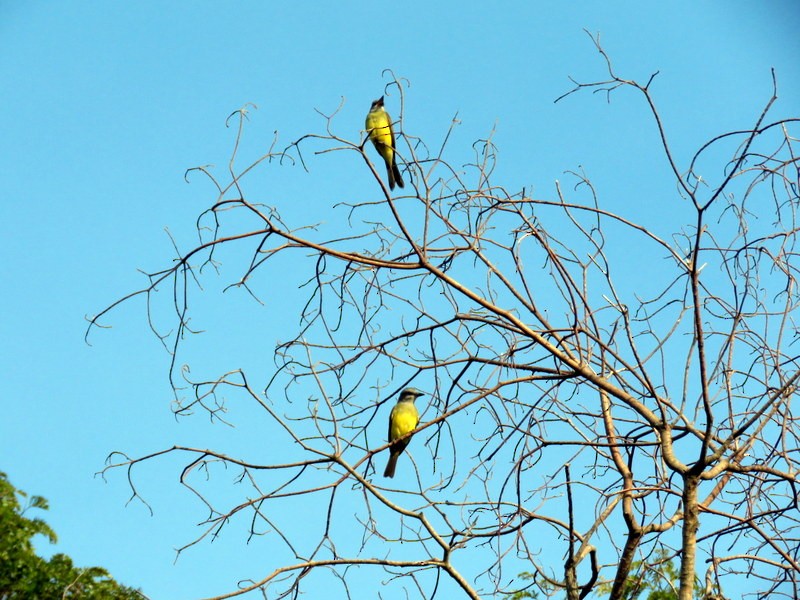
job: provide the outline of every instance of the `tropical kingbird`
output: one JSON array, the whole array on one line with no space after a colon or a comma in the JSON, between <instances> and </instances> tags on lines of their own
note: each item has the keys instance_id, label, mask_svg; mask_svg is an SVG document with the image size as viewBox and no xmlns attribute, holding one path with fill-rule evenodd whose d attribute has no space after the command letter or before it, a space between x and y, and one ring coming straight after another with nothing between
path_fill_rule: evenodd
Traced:
<instances>
[{"instance_id":1,"label":"tropical kingbird","mask_svg":"<svg viewBox=\"0 0 800 600\"><path fill-rule=\"evenodd\" d=\"M396 184L403 189L404 183L397 165L395 147L395 137L393 132L391 119L384 107L384 96L372 102L370 110L366 118L365 125L369 138L375 146L377 151L384 160L386 165L390 189L393 190Z\"/></svg>"},{"instance_id":2,"label":"tropical kingbird","mask_svg":"<svg viewBox=\"0 0 800 600\"><path fill-rule=\"evenodd\" d=\"M419 422L419 414L414 402L417 397L424 395L424 393L414 388L406 388L401 393L398 401L390 413L388 435L388 441L392 443L390 447L390 456L383 476L391 478L395 475L396 462L410 441L411 435L396 442L394 441L415 430Z\"/></svg>"}]
</instances>

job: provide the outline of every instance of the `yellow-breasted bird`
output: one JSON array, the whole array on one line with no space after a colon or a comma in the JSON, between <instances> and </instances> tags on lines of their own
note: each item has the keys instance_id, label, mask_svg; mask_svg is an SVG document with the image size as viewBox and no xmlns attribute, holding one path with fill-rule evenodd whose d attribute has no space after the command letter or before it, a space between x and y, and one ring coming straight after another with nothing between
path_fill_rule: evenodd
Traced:
<instances>
[{"instance_id":1,"label":"yellow-breasted bird","mask_svg":"<svg viewBox=\"0 0 800 600\"><path fill-rule=\"evenodd\" d=\"M405 186L396 160L395 141L391 118L384 107L384 96L373 102L365 121L365 125L369 138L373 143L377 151L384 160L386 165L390 190L394 189L396 183L401 189Z\"/></svg>"},{"instance_id":2,"label":"yellow-breasted bird","mask_svg":"<svg viewBox=\"0 0 800 600\"><path fill-rule=\"evenodd\" d=\"M424 393L414 388L406 388L401 393L398 401L391 411L389 419L388 441L392 443L390 447L390 456L383 476L391 478L395 475L396 462L410 441L411 436L395 441L414 430L419 423L419 414L414 402L417 397L424 395Z\"/></svg>"}]
</instances>

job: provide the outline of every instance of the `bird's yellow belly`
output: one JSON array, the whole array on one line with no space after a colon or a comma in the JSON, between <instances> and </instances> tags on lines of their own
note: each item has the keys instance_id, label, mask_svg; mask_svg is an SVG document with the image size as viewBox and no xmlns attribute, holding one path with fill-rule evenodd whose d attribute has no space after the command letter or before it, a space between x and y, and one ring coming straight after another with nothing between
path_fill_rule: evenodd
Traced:
<instances>
[{"instance_id":1,"label":"bird's yellow belly","mask_svg":"<svg viewBox=\"0 0 800 600\"><path fill-rule=\"evenodd\" d=\"M396 439L412 431L417 427L418 421L418 416L416 411L413 407L409 407L409 409L395 410L393 415L391 415L390 439Z\"/></svg>"},{"instance_id":2,"label":"bird's yellow belly","mask_svg":"<svg viewBox=\"0 0 800 600\"><path fill-rule=\"evenodd\" d=\"M392 144L391 128L387 120L383 118L373 118L371 117L366 120L366 128L370 133L370 139L376 144L380 144L388 148L390 148Z\"/></svg>"}]
</instances>

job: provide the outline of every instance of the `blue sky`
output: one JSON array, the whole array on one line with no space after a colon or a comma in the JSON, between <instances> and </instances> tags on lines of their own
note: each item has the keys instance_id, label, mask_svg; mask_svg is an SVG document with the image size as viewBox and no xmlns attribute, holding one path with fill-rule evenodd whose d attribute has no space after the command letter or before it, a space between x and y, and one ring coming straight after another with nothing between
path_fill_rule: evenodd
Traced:
<instances>
[{"instance_id":1,"label":"blue sky","mask_svg":"<svg viewBox=\"0 0 800 600\"><path fill-rule=\"evenodd\" d=\"M465 2L326 3L210 2L0 2L0 80L4 82L0 115L2 282L3 417L0 421L0 467L17 487L50 499L48 520L61 538L57 547L81 565L103 565L122 582L141 587L153 599L198 597L233 590L237 576L260 574L258 553L242 551L245 538L232 532L176 558L174 549L191 540L204 513L176 484L178 461L153 462L138 479L155 515L139 504L125 505L129 492L123 474L112 473L107 484L94 476L113 449L139 455L176 444L249 448L265 442L256 427L240 421L235 430L209 424L207 419L176 420L171 413L166 354L146 328L141 303L124 306L105 321L114 329L94 332L84 344L85 318L143 282L136 269L155 270L172 257L167 227L181 243L190 244L194 218L214 196L200 177L184 182L186 168L213 163L224 169L233 139L225 117L248 102L257 105L248 126L248 153L267 147L277 129L282 144L326 126L314 109L330 113L345 99L335 127L342 136L357 140L370 101L383 93L386 67L408 80L406 125L434 145L439 144L456 112L461 123L451 143L455 163L469 161L472 142L494 130L500 158L497 178L511 191L527 186L546 196L567 169L586 168L613 209L628 207L632 198L653 198L638 215L645 224L666 218L657 200L666 188L648 174L655 161L655 132L631 94L618 94L609 106L601 96L580 95L552 103L570 87L568 76L589 80L603 76L602 65L584 29L599 33L620 74L641 80L660 70L652 88L683 166L697 146L715 134L752 125L770 94L770 67L776 69L779 91L778 116L796 116L800 105L800 5L796 1L503 3L501 7ZM311 156L308 175L298 167L272 171L251 192L281 198L287 215L302 216L313 202L325 207L346 198L351 184L369 185L369 174L352 160ZM195 350L194 360L229 369L255 361L249 327L209 316L210 341ZM264 329L262 345L271 346L282 327L243 300L234 300ZM270 312L291 309L275 297ZM390 111L397 108L397 95L386 98Z\"/></svg>"}]
</instances>

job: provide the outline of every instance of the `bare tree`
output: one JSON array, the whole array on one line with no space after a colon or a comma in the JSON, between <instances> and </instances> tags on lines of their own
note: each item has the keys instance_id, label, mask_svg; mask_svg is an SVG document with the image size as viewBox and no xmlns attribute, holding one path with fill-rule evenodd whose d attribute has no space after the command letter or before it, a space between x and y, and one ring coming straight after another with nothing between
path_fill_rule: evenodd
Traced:
<instances>
[{"instance_id":1,"label":"bare tree","mask_svg":"<svg viewBox=\"0 0 800 600\"><path fill-rule=\"evenodd\" d=\"M127 469L135 498L136 465L168 453L186 457L180 481L209 507L206 529L189 546L237 521L271 540L271 563L261 578L241 585L222 599L260 590L269 598L294 597L311 580L337 582L328 595L359 598L380 581L413 597L485 597L517 592L583 598L603 583L613 599L624 597L625 583L664 561L678 560L677 598L690 600L697 585L708 598L739 590L744 575L755 594L798 598L800 531L796 484L800 447L792 402L800 372L795 344L798 303L798 157L791 131L800 119L771 117L777 86L754 122L703 143L686 166L678 162L656 106L655 74L645 84L620 77L595 38L607 74L598 82L578 82L569 93L636 94L647 106L674 189L663 191L670 215L658 228L637 222L637 207L650 199L631 197L626 215L606 210L586 173L571 172L569 190L557 183L553 197L538 198L494 184L495 147L489 139L475 144L475 160L461 169L447 163L447 140L434 150L404 128L405 85L395 78L386 88L402 102L396 131L408 187L392 196L369 147L334 133L336 114L326 115L326 133L304 137L284 150L273 148L244 168L237 167L247 111L237 111L238 131L226 178L200 168L216 187L216 200L197 218L198 243L148 279L147 285L98 314L89 327L99 326L119 303L144 297L150 325L172 354L170 372L177 414L200 412L225 420L246 401L260 410L269 444L266 462L203 448L175 447L138 458L112 453L107 469ZM256 300L297 292L276 266L288 264L306 279L296 314L269 314L269 319L297 320L296 335L275 347L273 369L256 373L235 370L199 380L178 367L204 281L221 277ZM294 160L306 165L309 151L358 155L374 177L378 198L354 199L292 223L281 217L280 207L245 194L243 181L251 172ZM379 476L387 453L386 420L398 390L412 384L430 393L419 428L392 481ZM214 484L197 475L220 467L239 469L240 501L215 500ZM164 328L163 320L161 289L166 289L173 316ZM222 248L231 248L224 268L216 262Z\"/></svg>"}]
</instances>

